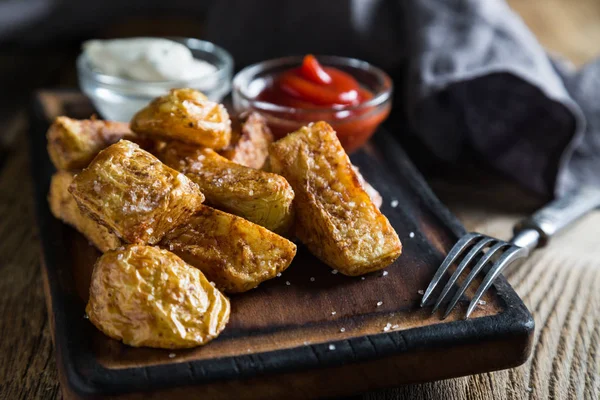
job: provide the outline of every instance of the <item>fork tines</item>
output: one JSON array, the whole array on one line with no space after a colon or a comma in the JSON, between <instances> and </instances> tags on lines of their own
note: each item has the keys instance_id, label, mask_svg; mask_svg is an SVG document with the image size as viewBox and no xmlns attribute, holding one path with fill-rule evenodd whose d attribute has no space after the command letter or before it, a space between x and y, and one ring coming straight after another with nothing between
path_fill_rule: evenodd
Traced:
<instances>
[{"instance_id":1,"label":"fork tines","mask_svg":"<svg viewBox=\"0 0 600 400\"><path fill-rule=\"evenodd\" d=\"M521 248L510 243L477 233L469 233L461 238L452 248L435 274L425 292L421 303L421 307L427 304L433 293L440 283L443 277L453 264L459 261L460 257L468 250L468 252L462 259L442 290L432 309L432 313L436 312L445 300L449 297L459 278L466 269L471 268L468 276L454 294L448 305L442 318L446 318L454 308L467 289L480 272L486 268L495 256L494 261L470 303L466 315L466 319L472 313L481 298L506 265L519 258L525 257L528 253L527 249Z\"/></svg>"}]
</instances>

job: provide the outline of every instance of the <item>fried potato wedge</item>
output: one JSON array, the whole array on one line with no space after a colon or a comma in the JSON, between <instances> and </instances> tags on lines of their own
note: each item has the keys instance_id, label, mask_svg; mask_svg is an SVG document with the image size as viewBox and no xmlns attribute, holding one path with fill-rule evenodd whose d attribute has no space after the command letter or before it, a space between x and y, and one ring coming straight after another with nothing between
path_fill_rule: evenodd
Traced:
<instances>
[{"instance_id":1,"label":"fried potato wedge","mask_svg":"<svg viewBox=\"0 0 600 400\"><path fill-rule=\"evenodd\" d=\"M357 177L360 184L365 191L369 196L377 208L380 209L383 202L383 199L379 192L370 184L366 180L360 172L358 167L351 165Z\"/></svg>"},{"instance_id":2,"label":"fried potato wedge","mask_svg":"<svg viewBox=\"0 0 600 400\"><path fill-rule=\"evenodd\" d=\"M73 170L85 168L100 151L124 138L130 140L135 141L139 139L129 128L129 124L125 123L99 120L77 120L61 116L56 118L47 133L47 149L52 162L58 170Z\"/></svg>"},{"instance_id":3,"label":"fried potato wedge","mask_svg":"<svg viewBox=\"0 0 600 400\"><path fill-rule=\"evenodd\" d=\"M172 251L191 265L200 269L210 281L214 281L218 288L229 293L240 293L254 288L264 281L273 278L288 267L296 253L296 244L258 225L231 214L204 206L195 216L166 235L159 245Z\"/></svg>"},{"instance_id":4,"label":"fried potato wedge","mask_svg":"<svg viewBox=\"0 0 600 400\"><path fill-rule=\"evenodd\" d=\"M234 130L232 134L232 140L230 146L221 152L224 157L236 163L255 169L262 169L268 157L268 150L270 145L273 141L273 136L267 125L265 118L255 112L249 114L245 122L242 123L239 131Z\"/></svg>"},{"instance_id":5,"label":"fried potato wedge","mask_svg":"<svg viewBox=\"0 0 600 400\"><path fill-rule=\"evenodd\" d=\"M72 226L82 234L100 251L104 252L118 248L122 243L118 237L104 226L99 224L81 211L78 206L74 198L68 190L69 186L72 182L74 177L73 173L66 171L59 171L52 176L48 198L51 211L55 217Z\"/></svg>"},{"instance_id":6,"label":"fried potato wedge","mask_svg":"<svg viewBox=\"0 0 600 400\"><path fill-rule=\"evenodd\" d=\"M99 153L89 166L76 176L69 189L81 209L116 233L121 238L127 242L141 244L157 244L167 231L184 222L200 208L204 198L197 185L182 174L163 164L155 157L132 142L122 140Z\"/></svg>"},{"instance_id":7,"label":"fried potato wedge","mask_svg":"<svg viewBox=\"0 0 600 400\"><path fill-rule=\"evenodd\" d=\"M107 335L135 348L143 346L168 349L189 348L205 344L218 336L229 320L230 310L229 300L217 289L210 284L201 271L188 265L176 255L155 247L140 245L130 245L123 248L105 253L95 264L92 276L89 300L85 310L89 319L96 327Z\"/></svg>"},{"instance_id":8,"label":"fried potato wedge","mask_svg":"<svg viewBox=\"0 0 600 400\"><path fill-rule=\"evenodd\" d=\"M215 207L244 218L277 233L285 233L293 221L292 204L294 193L291 187L284 177L274 174L242 166L229 160L210 149L192 146L179 142L169 142L161 154L161 159L169 166L183 173L199 186L206 198L207 203Z\"/></svg>"},{"instance_id":9,"label":"fried potato wedge","mask_svg":"<svg viewBox=\"0 0 600 400\"><path fill-rule=\"evenodd\" d=\"M270 149L270 162L273 171L282 174L293 187L296 195L294 203L296 210L296 232L299 239L319 258L345 275L356 276L386 267L401 254L401 243L396 233L385 216L381 214L361 185L349 159L331 126L324 122L317 122L301 129L274 143Z\"/></svg>"},{"instance_id":10,"label":"fried potato wedge","mask_svg":"<svg viewBox=\"0 0 600 400\"><path fill-rule=\"evenodd\" d=\"M217 150L224 148L230 143L231 135L231 123L228 113L223 105L210 101L201 92L191 89L173 89L167 95L156 98L149 105L138 112L131 121L131 128L134 132L158 139L171 140L177 140L209 147Z\"/></svg>"}]
</instances>

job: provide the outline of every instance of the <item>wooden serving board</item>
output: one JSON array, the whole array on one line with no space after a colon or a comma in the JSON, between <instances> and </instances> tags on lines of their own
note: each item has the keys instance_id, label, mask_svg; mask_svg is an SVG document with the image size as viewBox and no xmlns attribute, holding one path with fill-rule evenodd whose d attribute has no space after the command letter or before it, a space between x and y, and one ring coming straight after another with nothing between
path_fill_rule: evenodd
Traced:
<instances>
[{"instance_id":1,"label":"wooden serving board","mask_svg":"<svg viewBox=\"0 0 600 400\"><path fill-rule=\"evenodd\" d=\"M217 340L197 349L174 351L128 347L103 335L84 316L92 267L99 254L79 233L54 218L48 208L46 198L53 169L46 152L45 130L57 114L86 119L95 111L84 96L74 91L47 91L36 94L32 117L31 144L46 296L64 397L69 399L109 397L134 399L187 397L195 394L207 399L310 398L346 395L412 382L440 379L518 366L528 358L534 325L531 315L504 278L500 278L470 319L462 320L468 298L463 299L458 310L445 320L419 307L421 294L450 247L465 230L435 197L392 136L381 129L366 147L351 157L367 179L384 197L383 211L399 234L404 248L402 256L383 273L372 273L363 279L335 274L301 246L293 263L281 277L261 284L257 289L231 297L232 310L229 324ZM391 201L397 199L399 206L392 208Z\"/></svg>"}]
</instances>

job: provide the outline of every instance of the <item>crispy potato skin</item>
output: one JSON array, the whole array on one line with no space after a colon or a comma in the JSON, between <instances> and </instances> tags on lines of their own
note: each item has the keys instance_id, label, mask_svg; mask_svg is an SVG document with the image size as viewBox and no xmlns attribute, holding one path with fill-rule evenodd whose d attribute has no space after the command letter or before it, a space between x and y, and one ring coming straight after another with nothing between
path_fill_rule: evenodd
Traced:
<instances>
[{"instance_id":1,"label":"crispy potato skin","mask_svg":"<svg viewBox=\"0 0 600 400\"><path fill-rule=\"evenodd\" d=\"M308 247L310 251L326 263L346 275L354 276L363 274L386 267L401 254L401 242L386 217L381 214L361 185L349 159L337 138L335 131L326 122L317 122L301 129L274 143L270 150L270 160L273 171L280 173L287 179L294 189L296 196L294 203L296 210L296 233L300 240Z\"/></svg>"},{"instance_id":2,"label":"crispy potato skin","mask_svg":"<svg viewBox=\"0 0 600 400\"><path fill-rule=\"evenodd\" d=\"M365 191L369 196L377 208L380 209L383 202L383 199L379 192L370 184L366 180L362 175L359 170L357 166L351 165L354 171L360 184Z\"/></svg>"},{"instance_id":3,"label":"crispy potato skin","mask_svg":"<svg viewBox=\"0 0 600 400\"><path fill-rule=\"evenodd\" d=\"M56 118L47 133L47 149L52 162L58 170L68 170L81 169L87 166L100 151L121 139L136 140L136 136L129 128L129 124L125 123L99 120L77 120L61 116Z\"/></svg>"},{"instance_id":4,"label":"crispy potato skin","mask_svg":"<svg viewBox=\"0 0 600 400\"><path fill-rule=\"evenodd\" d=\"M131 121L131 129L137 133L158 139L175 140L201 145L216 149L222 149L230 143L231 135L231 122L228 114L223 105L210 101L201 93L192 89L173 89L167 95L154 99L149 105L138 112Z\"/></svg>"},{"instance_id":5,"label":"crispy potato skin","mask_svg":"<svg viewBox=\"0 0 600 400\"><path fill-rule=\"evenodd\" d=\"M104 226L99 224L88 216L81 212L75 200L68 189L74 178L74 174L67 171L59 171L52 176L48 198L51 211L55 217L72 226L82 234L97 248L102 252L104 252L115 249L121 246L122 242L118 237Z\"/></svg>"},{"instance_id":6,"label":"crispy potato skin","mask_svg":"<svg viewBox=\"0 0 600 400\"><path fill-rule=\"evenodd\" d=\"M76 176L69 188L80 208L94 219L102 223L128 243L145 244L157 244L165 233L186 220L200 208L204 198L197 186L182 174L163 164L155 157L132 142L122 140L99 153L89 166Z\"/></svg>"},{"instance_id":7,"label":"crispy potato skin","mask_svg":"<svg viewBox=\"0 0 600 400\"><path fill-rule=\"evenodd\" d=\"M229 293L240 293L254 288L264 281L273 278L288 267L296 253L296 244L258 225L236 216L205 206L186 223L176 228L165 236L159 245L172 251L191 265L200 269L210 281L214 281L218 288Z\"/></svg>"},{"instance_id":8,"label":"crispy potato skin","mask_svg":"<svg viewBox=\"0 0 600 400\"><path fill-rule=\"evenodd\" d=\"M273 136L267 125L265 118L255 112L249 114L245 122L243 122L239 131L233 131L231 145L221 152L224 157L236 163L255 169L262 169L268 157L269 146L273 141Z\"/></svg>"},{"instance_id":9,"label":"crispy potato skin","mask_svg":"<svg viewBox=\"0 0 600 400\"><path fill-rule=\"evenodd\" d=\"M244 218L277 233L285 233L293 221L293 214L292 203L294 196L292 188L283 176L250 168L234 163L210 149L187 145L180 142L170 142L163 150L161 158L167 165L183 173L199 186L206 198L207 203L215 207Z\"/></svg>"},{"instance_id":10,"label":"crispy potato skin","mask_svg":"<svg viewBox=\"0 0 600 400\"><path fill-rule=\"evenodd\" d=\"M86 307L86 312L91 322L100 330L109 336L131 346L138 347L143 346L168 349L189 348L205 344L218 336L228 322L230 311L230 304L227 298L217 289L210 284L201 271L190 266L174 254L154 247L141 245L131 245L105 254L96 262L92 276L89 301Z\"/></svg>"}]
</instances>

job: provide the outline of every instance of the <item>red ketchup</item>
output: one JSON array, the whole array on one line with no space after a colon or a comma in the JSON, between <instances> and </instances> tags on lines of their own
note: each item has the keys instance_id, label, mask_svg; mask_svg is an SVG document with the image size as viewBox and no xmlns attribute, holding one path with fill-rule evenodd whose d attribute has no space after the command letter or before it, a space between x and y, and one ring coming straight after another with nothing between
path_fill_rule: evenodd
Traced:
<instances>
[{"instance_id":1,"label":"red ketchup","mask_svg":"<svg viewBox=\"0 0 600 400\"><path fill-rule=\"evenodd\" d=\"M310 110L300 114L291 113L284 116L288 122L297 121L302 123L298 127L312 121L325 120L331 124L336 131L341 142L345 149L350 152L361 146L372 134L377 127L389 115L389 107L377 110L373 107L365 107L357 109L347 108L359 105L371 99L373 95L370 91L360 86L356 79L348 73L332 67L323 67L313 55L306 55L301 66L285 71L275 79L258 95L257 99L263 101L284 106ZM291 124L270 120L269 124L276 137L281 137L292 131ZM314 119L311 119L311 111L314 111Z\"/></svg>"}]
</instances>

